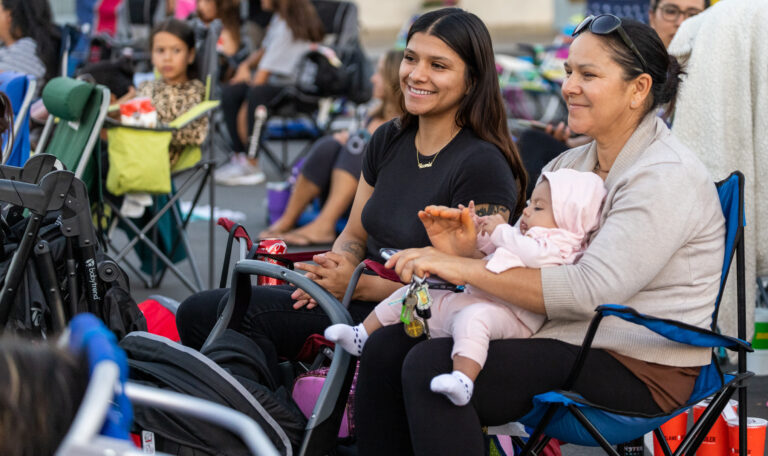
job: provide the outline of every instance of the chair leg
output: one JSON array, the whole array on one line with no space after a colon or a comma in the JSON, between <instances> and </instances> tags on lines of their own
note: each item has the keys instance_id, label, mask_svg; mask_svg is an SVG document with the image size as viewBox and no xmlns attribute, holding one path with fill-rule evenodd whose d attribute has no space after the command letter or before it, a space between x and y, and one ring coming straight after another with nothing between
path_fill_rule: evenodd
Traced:
<instances>
[{"instance_id":1,"label":"chair leg","mask_svg":"<svg viewBox=\"0 0 768 456\"><path fill-rule=\"evenodd\" d=\"M684 455L698 448L717 419L734 391L734 387L730 387L715 396L715 398L711 401L709 406L694 424L686 437L674 453L676 455Z\"/></svg>"},{"instance_id":2,"label":"chair leg","mask_svg":"<svg viewBox=\"0 0 768 456\"><path fill-rule=\"evenodd\" d=\"M653 431L657 441L663 452L664 456L672 456L671 450L663 433L660 428L657 428ZM656 456L658 455L653 455Z\"/></svg>"},{"instance_id":3,"label":"chair leg","mask_svg":"<svg viewBox=\"0 0 768 456\"><path fill-rule=\"evenodd\" d=\"M550 405L542 418L528 439L528 440L521 452L521 456L536 455L534 451L537 446L537 442L541 439L545 437L544 431L556 412L558 406Z\"/></svg>"},{"instance_id":4,"label":"chair leg","mask_svg":"<svg viewBox=\"0 0 768 456\"><path fill-rule=\"evenodd\" d=\"M600 433L578 408L572 405L568 405L569 410L600 445L606 453L612 456L620 456L616 450Z\"/></svg>"}]
</instances>

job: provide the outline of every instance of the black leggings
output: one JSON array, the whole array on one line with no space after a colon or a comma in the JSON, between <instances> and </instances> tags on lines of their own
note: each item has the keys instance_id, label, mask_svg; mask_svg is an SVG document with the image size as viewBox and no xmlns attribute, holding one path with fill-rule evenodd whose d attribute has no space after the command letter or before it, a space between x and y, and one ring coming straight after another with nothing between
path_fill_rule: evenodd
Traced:
<instances>
[{"instance_id":1,"label":"black leggings","mask_svg":"<svg viewBox=\"0 0 768 456\"><path fill-rule=\"evenodd\" d=\"M308 336L315 334L322 334L326 327L330 325L330 320L319 307L311 309L302 308L297 310L292 307L295 301L290 297L295 288L290 286L257 286L252 288L251 302L240 331L255 341L263 351L275 379L279 378L278 363L279 358L295 359ZM182 344L199 350L215 324L221 307L229 296L229 289L215 289L196 293L181 303L176 315L176 321ZM348 309L355 323L361 322L372 310L376 303L352 301Z\"/></svg>"},{"instance_id":2,"label":"black leggings","mask_svg":"<svg viewBox=\"0 0 768 456\"><path fill-rule=\"evenodd\" d=\"M409 338L400 324L380 329L371 335L362 354L355 398L356 402L355 415L359 454L364 456L379 455L444 455L481 456L485 450L481 425L499 425L518 420L530 410L534 395L563 387L579 347L551 339L515 339L491 341L487 361L476 381L470 405L457 407L443 396L430 391L429 384L433 376L452 371L451 351L453 342L450 338L426 340ZM589 400L613 408L635 410L650 413L660 412L647 387L618 361L603 350L593 350L587 358L582 374L573 389Z\"/></svg>"},{"instance_id":3,"label":"black leggings","mask_svg":"<svg viewBox=\"0 0 768 456\"><path fill-rule=\"evenodd\" d=\"M326 200L331 184L331 178L333 170L338 169L344 170L350 174L356 179L360 177L362 166L362 153L354 153L350 151L346 147L342 145L331 135L327 135L320 138L313 144L302 166L301 173L310 181L320 188L322 193L322 199Z\"/></svg>"},{"instance_id":4,"label":"black leggings","mask_svg":"<svg viewBox=\"0 0 768 456\"><path fill-rule=\"evenodd\" d=\"M251 135L255 117L254 112L255 108L260 105L271 106L273 102L285 88L281 86L263 85L253 86L243 83L222 86L221 107L223 112L224 120L231 138L234 152L246 152L246 146L241 140L238 134L237 123L237 116L239 111L243 104L247 101L248 105L247 109L248 121L247 119L248 131L248 135Z\"/></svg>"}]
</instances>

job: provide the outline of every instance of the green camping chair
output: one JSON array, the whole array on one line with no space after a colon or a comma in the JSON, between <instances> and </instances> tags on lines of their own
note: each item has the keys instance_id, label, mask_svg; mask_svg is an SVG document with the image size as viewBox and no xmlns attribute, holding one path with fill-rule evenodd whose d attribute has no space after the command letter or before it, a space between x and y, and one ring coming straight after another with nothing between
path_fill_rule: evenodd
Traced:
<instances>
[{"instance_id":1,"label":"green camping chair","mask_svg":"<svg viewBox=\"0 0 768 456\"><path fill-rule=\"evenodd\" d=\"M98 167L98 154L91 160L95 147L99 140L99 134L109 108L110 92L106 87L64 77L57 77L48 82L43 91L42 98L49 115L37 146L35 153L43 152L56 156L68 170L73 170L76 177L84 181L90 192L95 191L94 184L99 177L96 171Z\"/></svg>"}]
</instances>

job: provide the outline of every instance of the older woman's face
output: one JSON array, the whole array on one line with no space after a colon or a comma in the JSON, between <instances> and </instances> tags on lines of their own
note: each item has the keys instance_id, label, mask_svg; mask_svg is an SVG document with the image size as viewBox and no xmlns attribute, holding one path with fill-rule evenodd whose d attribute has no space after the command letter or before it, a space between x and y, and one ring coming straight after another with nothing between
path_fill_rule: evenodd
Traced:
<instances>
[{"instance_id":1,"label":"older woman's face","mask_svg":"<svg viewBox=\"0 0 768 456\"><path fill-rule=\"evenodd\" d=\"M633 92L631 85L623 79L624 75L622 68L611 58L611 52L602 39L591 33L585 32L578 36L571 45L568 58L565 63L566 79L562 86L562 93L568 107L568 124L572 131L598 138L601 134L612 129L618 121L630 118L633 114L630 108Z\"/></svg>"}]
</instances>

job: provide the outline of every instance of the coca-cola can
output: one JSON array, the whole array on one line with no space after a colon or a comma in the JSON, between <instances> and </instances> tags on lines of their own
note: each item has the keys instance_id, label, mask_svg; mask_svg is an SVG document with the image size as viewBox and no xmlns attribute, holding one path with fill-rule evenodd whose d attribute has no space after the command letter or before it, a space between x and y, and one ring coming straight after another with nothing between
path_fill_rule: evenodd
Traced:
<instances>
[{"instance_id":1,"label":"coca-cola can","mask_svg":"<svg viewBox=\"0 0 768 456\"><path fill-rule=\"evenodd\" d=\"M287 249L286 243L281 238L266 238L259 241L258 249L260 252L272 255L281 255L286 253ZM259 275L257 278L257 285L281 285L286 283L285 281L280 279ZM282 266L286 266L286 263L280 261L269 257L256 255L261 260L270 263Z\"/></svg>"}]
</instances>

